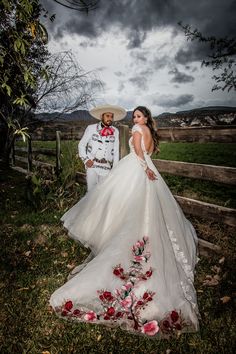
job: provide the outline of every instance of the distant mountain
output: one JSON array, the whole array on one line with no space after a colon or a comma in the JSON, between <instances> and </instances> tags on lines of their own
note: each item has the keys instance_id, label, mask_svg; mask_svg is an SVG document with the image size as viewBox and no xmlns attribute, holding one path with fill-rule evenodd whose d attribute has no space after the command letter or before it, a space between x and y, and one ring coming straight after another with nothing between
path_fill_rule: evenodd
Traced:
<instances>
[{"instance_id":1,"label":"distant mountain","mask_svg":"<svg viewBox=\"0 0 236 354\"><path fill-rule=\"evenodd\" d=\"M236 107L213 106L211 107L204 107L185 111L181 111L174 113L165 112L155 117L158 122L158 127L176 127L195 126L199 126L230 125L236 125Z\"/></svg>"},{"instance_id":2,"label":"distant mountain","mask_svg":"<svg viewBox=\"0 0 236 354\"><path fill-rule=\"evenodd\" d=\"M211 107L204 107L185 111L181 111L174 113L164 112L154 117L157 121L158 127L179 127L196 126L236 125L236 107L213 106ZM46 131L52 131L59 130L70 133L79 131L83 132L86 126L97 122L97 120L91 116L87 110L78 110L71 113L61 113L59 112L35 114L35 122L34 129ZM125 119L116 123L116 125L125 124L132 126L132 111L128 111Z\"/></svg>"}]
</instances>

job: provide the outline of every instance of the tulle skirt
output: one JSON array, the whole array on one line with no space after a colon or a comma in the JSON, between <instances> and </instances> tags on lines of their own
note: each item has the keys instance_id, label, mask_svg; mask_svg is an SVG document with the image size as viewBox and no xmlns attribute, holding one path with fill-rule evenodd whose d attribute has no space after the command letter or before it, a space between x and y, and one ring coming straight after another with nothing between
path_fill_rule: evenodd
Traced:
<instances>
[{"instance_id":1,"label":"tulle skirt","mask_svg":"<svg viewBox=\"0 0 236 354\"><path fill-rule=\"evenodd\" d=\"M194 286L194 270L197 260L197 236L191 223L187 220L178 204L148 155L144 156L148 165L157 174L157 180L152 181L148 179L135 154L131 152L114 167L107 177L70 209L61 219L70 236L92 250L92 259L81 266L80 272L54 292L51 297L50 303L58 315L75 321L82 322L100 323L112 326L120 326L131 332L160 337L170 336L180 332L193 331L198 330L198 311L196 293Z\"/></svg>"}]
</instances>

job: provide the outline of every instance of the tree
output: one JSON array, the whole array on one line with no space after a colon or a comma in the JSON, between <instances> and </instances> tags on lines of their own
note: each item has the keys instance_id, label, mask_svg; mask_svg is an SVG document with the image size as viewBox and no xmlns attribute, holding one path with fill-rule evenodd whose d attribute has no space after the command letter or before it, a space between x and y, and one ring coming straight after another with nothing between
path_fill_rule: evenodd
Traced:
<instances>
[{"instance_id":1,"label":"tree","mask_svg":"<svg viewBox=\"0 0 236 354\"><path fill-rule=\"evenodd\" d=\"M71 51L66 51L51 55L46 63L46 79L43 77L39 79L38 86L34 96L34 101L38 111L48 112L57 111L64 113L73 111L80 107L87 108L89 103L94 102L96 91L102 88L102 82L98 79L95 71L85 72L78 64Z\"/></svg>"},{"instance_id":2,"label":"tree","mask_svg":"<svg viewBox=\"0 0 236 354\"><path fill-rule=\"evenodd\" d=\"M3 153L5 161L8 165L11 147L17 134L24 136L26 132L26 128L22 126L25 109L29 106L35 106L34 95L37 86L37 82L42 73L43 66L49 54L46 47L47 39L47 32L40 20L40 16L46 13L37 0L1 0L0 5L0 100L1 104L0 113L0 120L2 127L2 139Z\"/></svg>"},{"instance_id":3,"label":"tree","mask_svg":"<svg viewBox=\"0 0 236 354\"><path fill-rule=\"evenodd\" d=\"M181 21L179 24L182 28L188 40L197 40L202 43L207 43L209 46L210 53L208 56L209 59L202 61L202 66L211 67L214 72L220 71L211 77L216 81L216 84L212 87L212 91L217 90L236 90L236 71L235 73L236 65L235 59L236 53L236 39L234 38L222 37L224 38L216 38L215 36L205 37L201 32L196 29L192 30L191 25L182 25Z\"/></svg>"},{"instance_id":4,"label":"tree","mask_svg":"<svg viewBox=\"0 0 236 354\"><path fill-rule=\"evenodd\" d=\"M74 10L80 11L84 11L88 13L90 11L96 9L97 6L99 2L99 0L54 0L54 1L63 6Z\"/></svg>"}]
</instances>

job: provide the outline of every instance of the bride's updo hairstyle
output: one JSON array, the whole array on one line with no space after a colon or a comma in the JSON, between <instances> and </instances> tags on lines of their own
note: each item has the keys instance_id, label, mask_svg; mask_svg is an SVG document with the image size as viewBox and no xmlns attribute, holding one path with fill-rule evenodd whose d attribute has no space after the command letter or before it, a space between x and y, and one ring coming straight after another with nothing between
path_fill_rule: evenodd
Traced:
<instances>
[{"instance_id":1,"label":"bride's updo hairstyle","mask_svg":"<svg viewBox=\"0 0 236 354\"><path fill-rule=\"evenodd\" d=\"M135 108L132 113L132 119L133 119L135 111L137 111L137 110L143 113L143 115L147 118L147 122L146 124L149 128L151 132L152 137L154 142L154 152L159 152L159 140L158 135L156 129L156 124L153 118L152 117L151 111L146 107L144 106L139 106Z\"/></svg>"}]
</instances>

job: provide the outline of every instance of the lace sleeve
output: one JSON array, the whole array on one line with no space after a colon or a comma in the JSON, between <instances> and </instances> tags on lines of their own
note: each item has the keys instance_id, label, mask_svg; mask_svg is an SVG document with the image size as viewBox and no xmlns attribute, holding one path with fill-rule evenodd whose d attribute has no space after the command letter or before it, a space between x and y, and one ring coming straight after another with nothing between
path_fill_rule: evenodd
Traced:
<instances>
[{"instance_id":1,"label":"lace sleeve","mask_svg":"<svg viewBox=\"0 0 236 354\"><path fill-rule=\"evenodd\" d=\"M148 166L146 160L141 158L141 157L136 154L137 157L141 165L144 170L145 172ZM132 135L134 132L138 132L142 135L143 135L142 128L137 124L135 124L132 128Z\"/></svg>"},{"instance_id":2,"label":"lace sleeve","mask_svg":"<svg viewBox=\"0 0 236 354\"><path fill-rule=\"evenodd\" d=\"M142 128L137 124L135 124L132 128L132 135L134 132L138 132L143 135Z\"/></svg>"}]
</instances>

